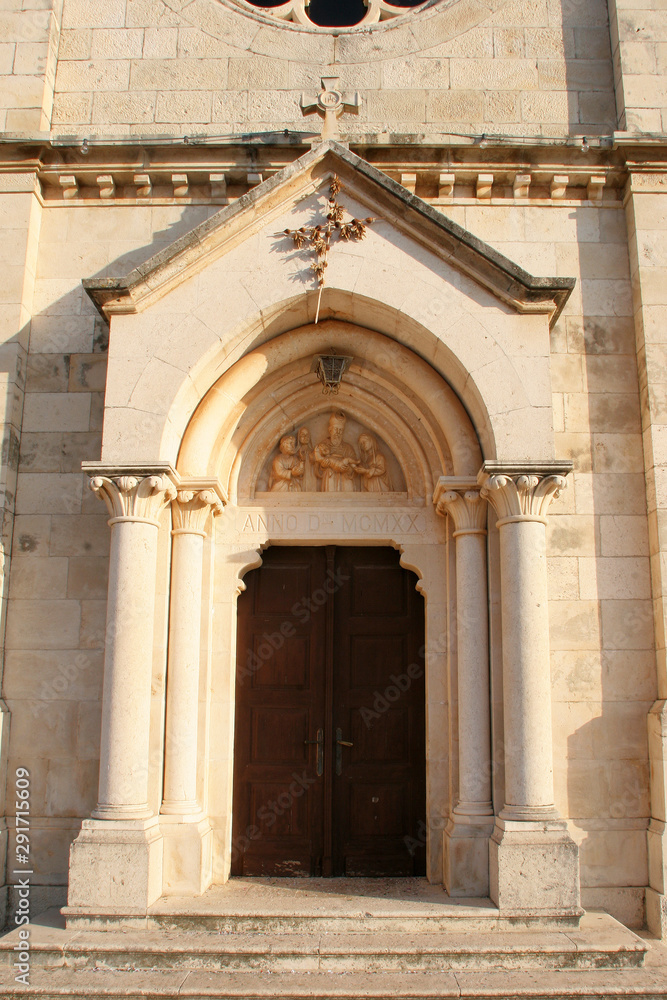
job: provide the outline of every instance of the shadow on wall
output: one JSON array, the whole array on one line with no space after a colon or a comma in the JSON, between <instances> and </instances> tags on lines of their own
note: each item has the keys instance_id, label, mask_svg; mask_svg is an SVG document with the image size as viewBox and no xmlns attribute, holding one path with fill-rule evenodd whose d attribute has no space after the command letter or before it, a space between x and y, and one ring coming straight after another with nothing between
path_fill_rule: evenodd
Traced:
<instances>
[{"instance_id":1,"label":"shadow on wall","mask_svg":"<svg viewBox=\"0 0 667 1000\"><path fill-rule=\"evenodd\" d=\"M606 0L561 0L563 47L565 58L563 79L558 79L562 70L560 64L549 59L538 60L539 77L553 89L553 100L561 96L561 87L566 93L570 134L576 136L610 135L617 127L617 117L609 27L609 14Z\"/></svg>"},{"instance_id":2,"label":"shadow on wall","mask_svg":"<svg viewBox=\"0 0 667 1000\"><path fill-rule=\"evenodd\" d=\"M555 729L573 734L555 746L556 789L569 803L572 831L581 848L583 906L602 906L628 926L644 925L644 888L648 883L646 833L650 814L647 715L657 694L642 442L634 326L625 218L621 205L576 208L580 280L571 307L573 315L563 315L552 333L552 351L558 358L564 405L562 440L575 461L575 474L565 514L554 524L550 542L557 567L552 636Z\"/></svg>"},{"instance_id":3,"label":"shadow on wall","mask_svg":"<svg viewBox=\"0 0 667 1000\"><path fill-rule=\"evenodd\" d=\"M80 463L100 458L109 329L80 285L83 278L123 276L219 209L205 206L172 207L128 207L126 217L109 214L93 245L89 212L80 208L45 210L41 247L44 280L37 292L25 378L24 429L16 459L18 476L3 691L11 715L8 802L12 801L15 768L28 767L31 778L31 859L33 866L31 912L65 904L69 847L97 800L103 655L106 631L106 602L110 535L104 506L89 490ZM8 921L13 919L15 900L9 886ZM9 856L15 851L14 829L10 829Z\"/></svg>"}]
</instances>

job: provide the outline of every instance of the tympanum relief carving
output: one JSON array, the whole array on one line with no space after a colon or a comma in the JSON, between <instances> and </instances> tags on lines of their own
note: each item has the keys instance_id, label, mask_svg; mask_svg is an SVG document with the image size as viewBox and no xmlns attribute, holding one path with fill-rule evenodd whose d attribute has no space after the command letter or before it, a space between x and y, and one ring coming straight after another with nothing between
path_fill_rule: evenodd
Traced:
<instances>
[{"instance_id":1,"label":"tympanum relief carving","mask_svg":"<svg viewBox=\"0 0 667 1000\"><path fill-rule=\"evenodd\" d=\"M396 458L380 436L341 411L335 411L313 417L296 428L294 432L284 435L269 456L257 481L256 492L303 494L322 493L355 493L378 494L405 491L404 478Z\"/></svg>"}]
</instances>

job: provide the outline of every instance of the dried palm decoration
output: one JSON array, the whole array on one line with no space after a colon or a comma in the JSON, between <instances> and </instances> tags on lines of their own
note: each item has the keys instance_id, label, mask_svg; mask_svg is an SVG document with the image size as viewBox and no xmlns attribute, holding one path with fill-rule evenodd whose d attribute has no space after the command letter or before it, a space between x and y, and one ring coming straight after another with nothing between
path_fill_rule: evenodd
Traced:
<instances>
[{"instance_id":1,"label":"dried palm decoration","mask_svg":"<svg viewBox=\"0 0 667 1000\"><path fill-rule=\"evenodd\" d=\"M376 220L371 217L362 219L353 218L349 221L344 221L344 208L337 200L342 187L339 179L335 174L330 182L329 197L326 208L326 223L310 227L302 227L297 230L286 229L278 235L291 239L297 250L306 249L316 254L316 261L310 264L310 268L314 273L319 291L318 295L315 324L318 323L322 291L325 284L325 275L333 235L344 241L361 240L365 237L367 227Z\"/></svg>"}]
</instances>

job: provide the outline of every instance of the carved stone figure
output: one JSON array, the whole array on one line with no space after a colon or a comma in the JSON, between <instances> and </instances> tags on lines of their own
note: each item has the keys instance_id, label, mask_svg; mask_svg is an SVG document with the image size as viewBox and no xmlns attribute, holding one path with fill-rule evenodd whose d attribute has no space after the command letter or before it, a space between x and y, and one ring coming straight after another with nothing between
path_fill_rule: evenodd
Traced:
<instances>
[{"instance_id":1,"label":"carved stone figure","mask_svg":"<svg viewBox=\"0 0 667 1000\"><path fill-rule=\"evenodd\" d=\"M376 438L368 433L364 433L359 436L358 441L360 456L359 460L354 467L356 472L360 477L361 488L362 492L390 492L392 488L391 480L387 470L385 456L379 451Z\"/></svg>"},{"instance_id":2,"label":"carved stone figure","mask_svg":"<svg viewBox=\"0 0 667 1000\"><path fill-rule=\"evenodd\" d=\"M298 432L298 441L297 454L304 468L301 488L302 492L316 492L319 485L315 470L313 448L310 431L307 426L302 426Z\"/></svg>"},{"instance_id":3,"label":"carved stone figure","mask_svg":"<svg viewBox=\"0 0 667 1000\"><path fill-rule=\"evenodd\" d=\"M286 435L281 438L279 445L280 453L273 461L269 480L269 491L274 492L301 492L302 487L301 482L304 472L304 466L296 452L296 438L292 435Z\"/></svg>"},{"instance_id":4,"label":"carved stone figure","mask_svg":"<svg viewBox=\"0 0 667 1000\"><path fill-rule=\"evenodd\" d=\"M392 453L377 435L341 411L316 414L304 424L295 426L293 433L285 434L267 459L258 482L258 491L300 493L312 496L317 493L360 492L367 494L378 494L404 490L400 469ZM345 438L346 428L358 440L357 448ZM329 428L326 438L322 424Z\"/></svg>"},{"instance_id":5,"label":"carved stone figure","mask_svg":"<svg viewBox=\"0 0 667 1000\"><path fill-rule=\"evenodd\" d=\"M316 473L320 480L320 492L353 492L355 488L355 466L357 458L354 448L343 440L346 418L344 413L339 411L331 414L328 425L329 435L326 439L318 444L313 451Z\"/></svg>"}]
</instances>

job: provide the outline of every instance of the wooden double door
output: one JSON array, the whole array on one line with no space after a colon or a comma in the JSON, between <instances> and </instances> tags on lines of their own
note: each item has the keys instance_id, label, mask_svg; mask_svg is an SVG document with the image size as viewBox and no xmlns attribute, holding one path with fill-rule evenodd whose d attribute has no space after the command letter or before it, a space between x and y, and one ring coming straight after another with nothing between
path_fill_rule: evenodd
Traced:
<instances>
[{"instance_id":1,"label":"wooden double door","mask_svg":"<svg viewBox=\"0 0 667 1000\"><path fill-rule=\"evenodd\" d=\"M416 577L399 565L399 554L391 548L320 547L270 547L263 555L263 566L246 576L246 590L238 600L238 618L232 874L287 876L411 876L425 873L425 764L424 603L415 589Z\"/></svg>"}]
</instances>

